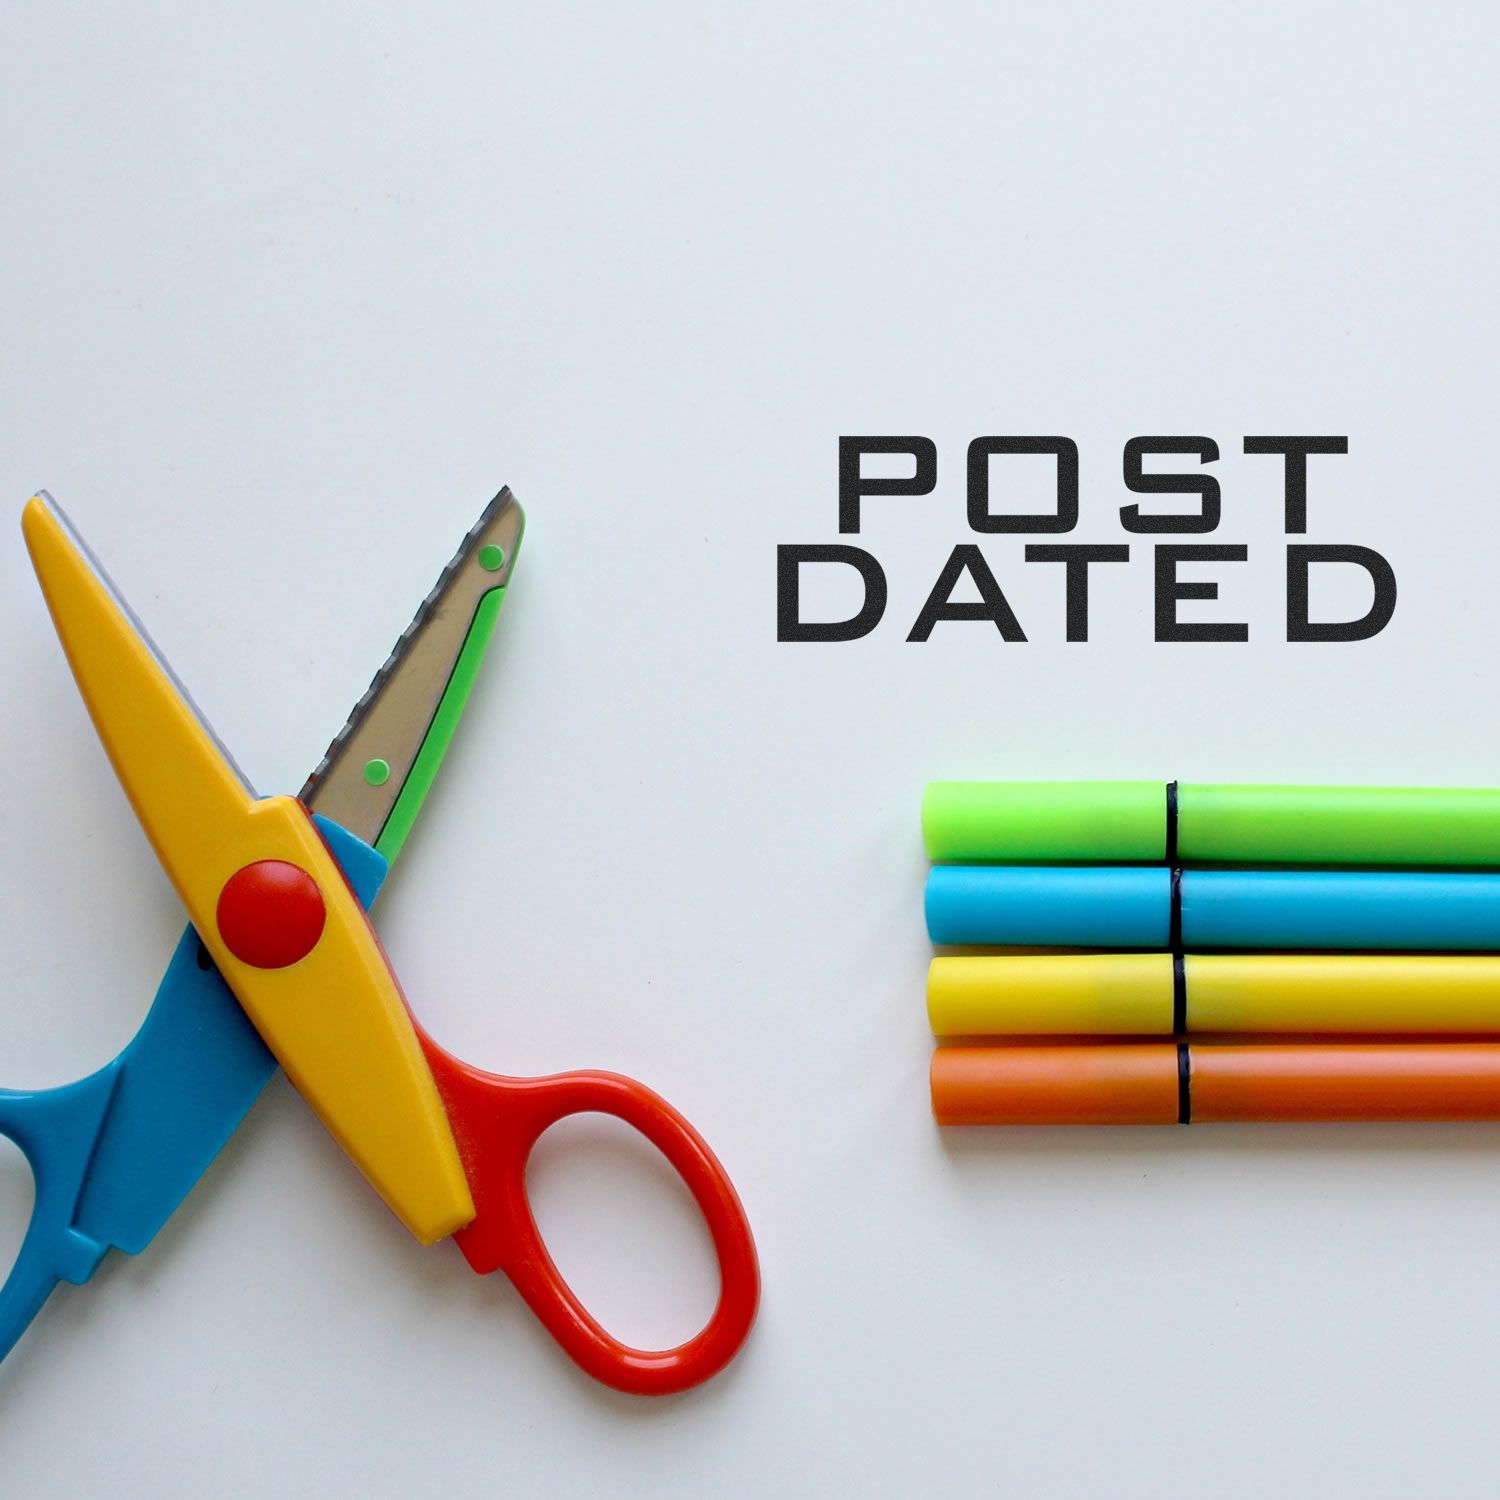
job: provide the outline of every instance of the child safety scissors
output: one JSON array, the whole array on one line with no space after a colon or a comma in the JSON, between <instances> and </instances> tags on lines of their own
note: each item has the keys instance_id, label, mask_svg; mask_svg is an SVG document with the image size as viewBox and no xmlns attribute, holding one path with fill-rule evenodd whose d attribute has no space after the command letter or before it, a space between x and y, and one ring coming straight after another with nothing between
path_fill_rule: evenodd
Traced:
<instances>
[{"instance_id":1,"label":"child safety scissors","mask_svg":"<svg viewBox=\"0 0 1500 1500\"><path fill-rule=\"evenodd\" d=\"M641 1084L613 1073L582 1071L524 1080L485 1072L447 1054L416 1022L365 914L411 829L461 717L509 582L524 524L519 504L503 489L477 522L297 798L256 795L59 508L42 492L26 504L22 529L59 636L99 735L131 805L191 918L140 1031L118 1058L79 1082L40 1092L0 1091L0 1131L19 1144L36 1178L33 1215L15 1265L0 1291L0 1359L12 1348L59 1281L86 1283L111 1247L137 1254L155 1236L243 1118L279 1062L331 1133L409 1230L425 1244L451 1235L476 1273L503 1270L562 1349L596 1380L637 1395L674 1393L711 1377L737 1353L755 1316L760 1286L753 1240L736 1192L709 1146L677 1111ZM720 1267L721 1295L705 1328L673 1350L641 1351L614 1339L580 1303L546 1252L526 1195L525 1164L538 1137L561 1118L586 1111L614 1115L645 1135L682 1177L707 1221Z\"/></svg>"}]
</instances>

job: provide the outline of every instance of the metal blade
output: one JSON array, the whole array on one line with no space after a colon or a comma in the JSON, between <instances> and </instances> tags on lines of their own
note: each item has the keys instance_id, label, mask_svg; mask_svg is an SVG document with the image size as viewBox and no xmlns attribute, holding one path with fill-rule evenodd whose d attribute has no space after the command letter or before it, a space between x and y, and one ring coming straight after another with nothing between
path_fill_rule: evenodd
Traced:
<instances>
[{"instance_id":1,"label":"metal blade","mask_svg":"<svg viewBox=\"0 0 1500 1500\"><path fill-rule=\"evenodd\" d=\"M524 528L524 514L508 487L492 500L465 539L299 794L303 803L394 859L409 832L456 727L509 581Z\"/></svg>"}]
</instances>

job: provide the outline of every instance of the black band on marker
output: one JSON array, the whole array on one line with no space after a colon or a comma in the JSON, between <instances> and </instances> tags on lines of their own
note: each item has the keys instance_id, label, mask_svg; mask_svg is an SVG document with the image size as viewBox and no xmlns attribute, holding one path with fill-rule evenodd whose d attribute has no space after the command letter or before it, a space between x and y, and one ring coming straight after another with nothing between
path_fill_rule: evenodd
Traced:
<instances>
[{"instance_id":1,"label":"black band on marker","mask_svg":"<svg viewBox=\"0 0 1500 1500\"><path fill-rule=\"evenodd\" d=\"M1187 989L1184 954L1177 952L1173 954L1173 1035L1182 1036L1187 1032Z\"/></svg>"},{"instance_id":2,"label":"black band on marker","mask_svg":"<svg viewBox=\"0 0 1500 1500\"><path fill-rule=\"evenodd\" d=\"M1179 1042L1177 1050L1178 1076L1178 1123L1184 1125L1191 1124L1191 1070L1189 1045L1184 1042Z\"/></svg>"},{"instance_id":3,"label":"black band on marker","mask_svg":"<svg viewBox=\"0 0 1500 1500\"><path fill-rule=\"evenodd\" d=\"M1171 870L1170 885L1169 928L1168 947L1171 952L1180 955L1183 950L1182 929L1181 886L1183 871L1174 865Z\"/></svg>"},{"instance_id":4,"label":"black band on marker","mask_svg":"<svg viewBox=\"0 0 1500 1500\"><path fill-rule=\"evenodd\" d=\"M1178 782L1174 780L1166 783L1166 820L1164 861L1168 864L1174 866L1177 860L1178 838Z\"/></svg>"}]
</instances>

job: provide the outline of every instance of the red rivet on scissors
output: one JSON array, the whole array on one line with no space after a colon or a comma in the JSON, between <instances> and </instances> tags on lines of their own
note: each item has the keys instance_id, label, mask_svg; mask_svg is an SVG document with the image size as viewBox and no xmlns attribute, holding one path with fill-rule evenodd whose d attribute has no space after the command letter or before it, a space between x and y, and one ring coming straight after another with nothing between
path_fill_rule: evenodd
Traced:
<instances>
[{"instance_id":1,"label":"red rivet on scissors","mask_svg":"<svg viewBox=\"0 0 1500 1500\"><path fill-rule=\"evenodd\" d=\"M216 912L219 935L234 957L259 969L277 969L296 963L315 947L325 926L326 910L317 882L298 866L282 860L262 860L243 867L230 878L221 891Z\"/></svg>"}]
</instances>

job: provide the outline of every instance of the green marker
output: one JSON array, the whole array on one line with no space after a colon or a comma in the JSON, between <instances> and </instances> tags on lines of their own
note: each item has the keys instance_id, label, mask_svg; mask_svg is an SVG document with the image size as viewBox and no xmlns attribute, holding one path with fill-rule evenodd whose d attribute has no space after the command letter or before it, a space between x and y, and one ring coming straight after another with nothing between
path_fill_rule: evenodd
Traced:
<instances>
[{"instance_id":1,"label":"green marker","mask_svg":"<svg viewBox=\"0 0 1500 1500\"><path fill-rule=\"evenodd\" d=\"M1500 867L1500 789L1239 785L1148 782L952 782L929 783L923 803L923 828L929 857L938 862L1062 861Z\"/></svg>"}]
</instances>

